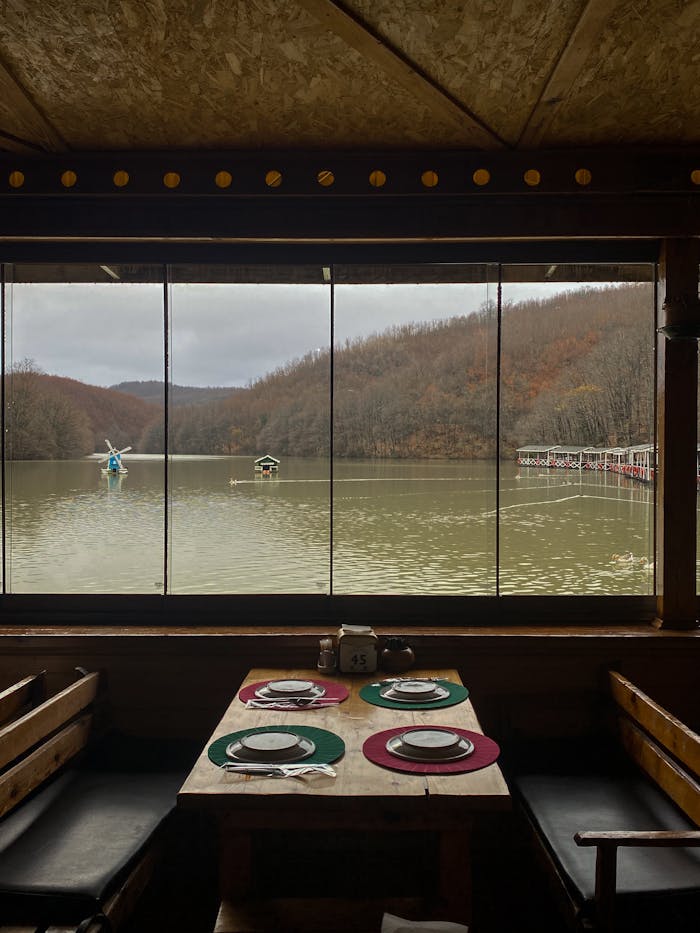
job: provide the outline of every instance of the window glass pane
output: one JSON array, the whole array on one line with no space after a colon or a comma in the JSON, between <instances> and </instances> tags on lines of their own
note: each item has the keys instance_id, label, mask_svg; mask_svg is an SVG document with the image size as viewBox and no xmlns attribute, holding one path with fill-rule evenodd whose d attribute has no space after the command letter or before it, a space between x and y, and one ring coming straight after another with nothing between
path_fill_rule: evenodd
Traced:
<instances>
[{"instance_id":1,"label":"window glass pane","mask_svg":"<svg viewBox=\"0 0 700 933\"><path fill-rule=\"evenodd\" d=\"M500 558L499 588L501 594L651 594L654 588L653 540L654 412L654 295L652 266L549 266L503 266L501 391Z\"/></svg>"},{"instance_id":2,"label":"window glass pane","mask_svg":"<svg viewBox=\"0 0 700 933\"><path fill-rule=\"evenodd\" d=\"M170 531L169 592L176 593L326 593L329 589L329 523L330 273L319 267L192 267L178 266L171 269L171 365L169 443L170 463Z\"/></svg>"},{"instance_id":3,"label":"window glass pane","mask_svg":"<svg viewBox=\"0 0 700 933\"><path fill-rule=\"evenodd\" d=\"M6 400L6 592L20 593L163 593L163 457L153 457L144 439L154 423L162 423L162 404L156 391L143 392L163 382L163 291L159 267L76 265L57 266L24 265L6 268L7 353ZM127 448L109 473L108 442L117 454Z\"/></svg>"},{"instance_id":4,"label":"window glass pane","mask_svg":"<svg viewBox=\"0 0 700 933\"><path fill-rule=\"evenodd\" d=\"M495 537L496 445L496 266L411 266L400 267L336 267L334 345L333 591L337 593L494 594L496 585Z\"/></svg>"}]
</instances>

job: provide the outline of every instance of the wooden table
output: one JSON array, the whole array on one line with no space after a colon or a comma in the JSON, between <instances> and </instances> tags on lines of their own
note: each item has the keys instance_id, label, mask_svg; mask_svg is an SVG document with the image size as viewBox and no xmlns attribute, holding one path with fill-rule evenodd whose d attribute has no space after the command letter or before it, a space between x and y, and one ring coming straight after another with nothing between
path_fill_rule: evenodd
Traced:
<instances>
[{"instance_id":1,"label":"wooden table","mask_svg":"<svg viewBox=\"0 0 700 933\"><path fill-rule=\"evenodd\" d=\"M271 902L253 904L245 899L253 880L252 839L256 831L272 829L331 833L349 830L370 833L431 831L438 835L439 885L430 904L431 916L469 923L471 910L470 871L470 823L474 812L506 809L510 804L509 792L497 764L465 774L419 775L387 770L368 761L361 752L364 740L374 733L400 725L445 725L482 732L470 699L452 707L429 710L396 710L370 705L359 697L361 686L380 680L383 675L336 675L332 678L348 686L350 697L338 706L305 711L274 711L246 708L236 695L179 792L178 805L215 814L220 832L220 877L222 905L215 930L219 933L276 929L336 930L379 930L382 908L407 917L422 906L399 903L387 898L373 908L367 895L381 893L381 879L377 879L376 888L350 905L328 900L289 899L282 905ZM330 730L345 740L345 756L334 764L336 778L315 774L306 779L284 779L226 773L208 761L207 749L214 739L243 729L279 723L304 724ZM252 669L242 685L273 679L321 679L316 671L304 670ZM457 670L414 670L411 677L443 677L461 684ZM368 919L353 919L362 900ZM299 912L305 919L293 920Z\"/></svg>"}]
</instances>

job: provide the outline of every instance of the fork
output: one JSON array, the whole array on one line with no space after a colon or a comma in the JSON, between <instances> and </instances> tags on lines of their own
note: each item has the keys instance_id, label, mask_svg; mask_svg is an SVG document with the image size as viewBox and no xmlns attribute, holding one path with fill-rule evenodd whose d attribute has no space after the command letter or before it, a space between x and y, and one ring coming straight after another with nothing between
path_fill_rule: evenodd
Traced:
<instances>
[{"instance_id":1,"label":"fork","mask_svg":"<svg viewBox=\"0 0 700 933\"><path fill-rule=\"evenodd\" d=\"M391 683L396 683L408 681L420 681L441 683L445 681L445 678L431 677L397 677L395 678L386 678L381 681L370 684L370 686L376 687L385 685Z\"/></svg>"},{"instance_id":2,"label":"fork","mask_svg":"<svg viewBox=\"0 0 700 933\"><path fill-rule=\"evenodd\" d=\"M270 707L275 708L291 708L324 707L338 705L340 701L334 698L296 697L284 697L286 698L273 699L261 698L251 699L246 702L246 708L266 708Z\"/></svg>"},{"instance_id":3,"label":"fork","mask_svg":"<svg viewBox=\"0 0 700 933\"><path fill-rule=\"evenodd\" d=\"M307 774L316 773L325 774L332 777L336 777L336 771L328 764L311 764L307 765L290 763L286 765L265 764L225 762L219 767L223 770L233 773L248 774L262 776L285 777L295 777Z\"/></svg>"}]
</instances>

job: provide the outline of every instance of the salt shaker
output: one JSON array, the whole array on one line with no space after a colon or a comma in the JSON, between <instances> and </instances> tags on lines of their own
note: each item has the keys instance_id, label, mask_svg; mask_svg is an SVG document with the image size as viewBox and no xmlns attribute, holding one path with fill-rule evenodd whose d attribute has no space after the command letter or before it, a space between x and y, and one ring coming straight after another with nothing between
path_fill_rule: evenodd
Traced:
<instances>
[{"instance_id":1,"label":"salt shaker","mask_svg":"<svg viewBox=\"0 0 700 933\"><path fill-rule=\"evenodd\" d=\"M319 646L320 650L317 665L318 672L327 674L336 672L336 656L332 637L325 637L320 640Z\"/></svg>"}]
</instances>

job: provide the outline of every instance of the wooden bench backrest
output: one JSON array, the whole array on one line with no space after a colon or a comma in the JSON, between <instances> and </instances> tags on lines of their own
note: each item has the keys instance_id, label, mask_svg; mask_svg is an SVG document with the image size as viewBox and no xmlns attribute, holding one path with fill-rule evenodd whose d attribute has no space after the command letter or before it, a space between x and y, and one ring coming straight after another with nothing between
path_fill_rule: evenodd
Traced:
<instances>
[{"instance_id":1,"label":"wooden bench backrest","mask_svg":"<svg viewBox=\"0 0 700 933\"><path fill-rule=\"evenodd\" d=\"M0 728L0 817L16 806L22 799L85 747L89 738L92 716L87 710L97 695L99 675L91 672L54 696L41 702L34 708ZM20 710L26 703L19 701L32 678L27 678L0 694L0 699L7 697L8 709L12 704L10 697L14 696Z\"/></svg>"},{"instance_id":2,"label":"wooden bench backrest","mask_svg":"<svg viewBox=\"0 0 700 933\"><path fill-rule=\"evenodd\" d=\"M618 672L610 671L610 684L612 695L621 714L618 718L618 729L622 743L627 753L636 763L676 804L696 825L700 827L700 736L657 704Z\"/></svg>"},{"instance_id":3,"label":"wooden bench backrest","mask_svg":"<svg viewBox=\"0 0 700 933\"><path fill-rule=\"evenodd\" d=\"M29 676L0 692L0 726L20 715L22 711L31 706L35 706L44 700L46 695L46 683L45 672L43 671L38 674Z\"/></svg>"}]
</instances>

